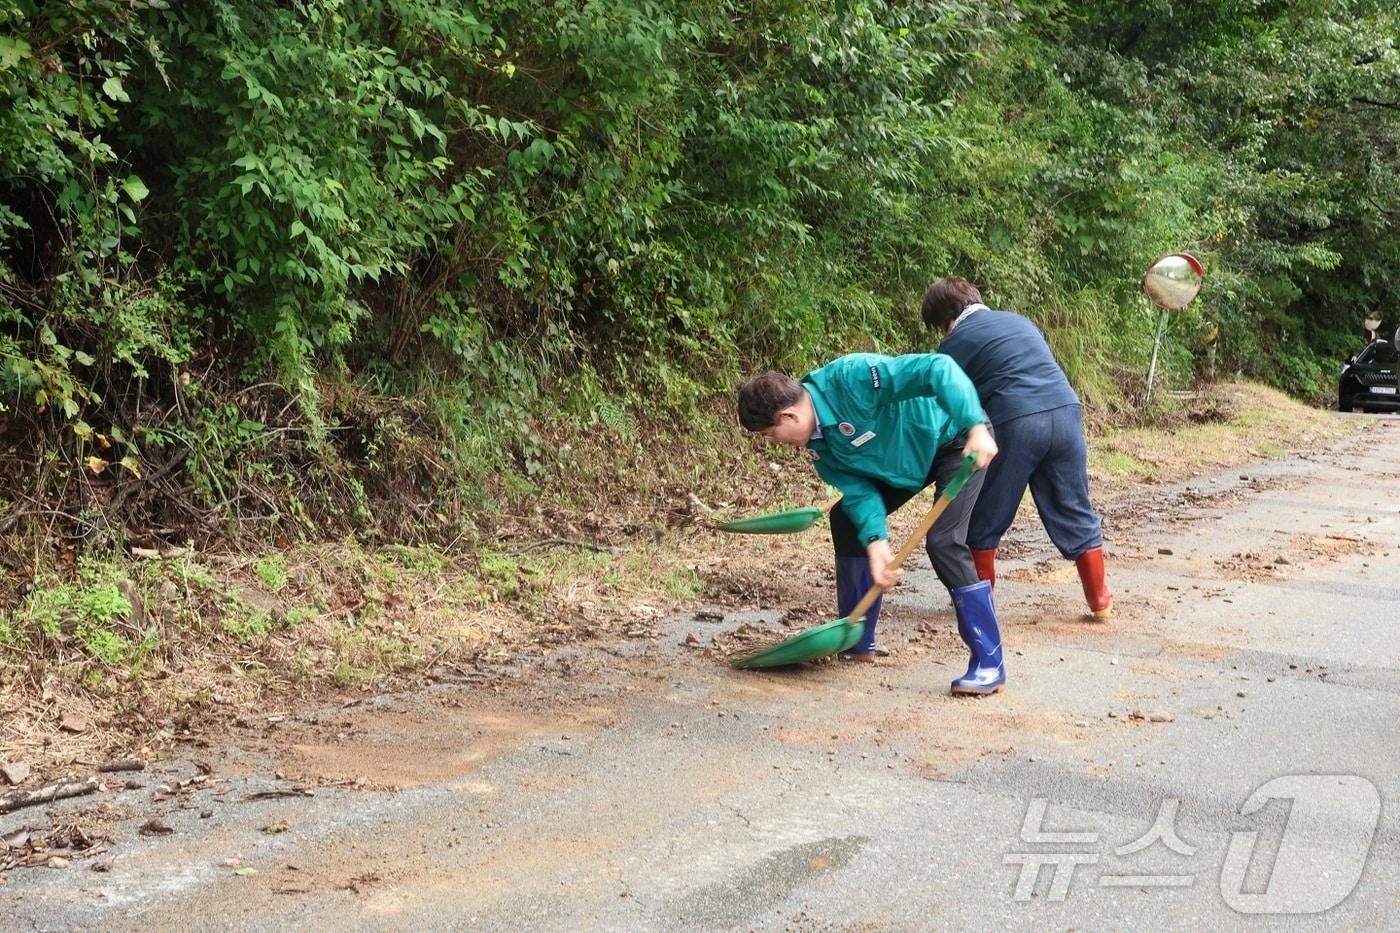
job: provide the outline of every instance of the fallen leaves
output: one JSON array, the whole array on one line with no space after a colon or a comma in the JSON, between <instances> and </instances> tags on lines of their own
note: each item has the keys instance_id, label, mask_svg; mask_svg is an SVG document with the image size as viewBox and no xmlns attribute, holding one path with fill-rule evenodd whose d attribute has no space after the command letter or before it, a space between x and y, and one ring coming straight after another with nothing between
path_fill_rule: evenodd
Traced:
<instances>
[{"instance_id":1,"label":"fallen leaves","mask_svg":"<svg viewBox=\"0 0 1400 933\"><path fill-rule=\"evenodd\" d=\"M159 818L152 818L148 820L139 828L138 833L143 836L160 836L172 834L176 831Z\"/></svg>"},{"instance_id":2,"label":"fallen leaves","mask_svg":"<svg viewBox=\"0 0 1400 933\"><path fill-rule=\"evenodd\" d=\"M90 730L92 726L91 721L85 717L78 714L69 713L63 715L59 725L60 730L74 734L79 734L84 733Z\"/></svg>"},{"instance_id":3,"label":"fallen leaves","mask_svg":"<svg viewBox=\"0 0 1400 933\"><path fill-rule=\"evenodd\" d=\"M75 858L86 858L106 853L107 832L89 828L75 822L68 822L43 831L28 827L23 827L0 837L0 871L18 867L40 867L67 868Z\"/></svg>"}]
</instances>

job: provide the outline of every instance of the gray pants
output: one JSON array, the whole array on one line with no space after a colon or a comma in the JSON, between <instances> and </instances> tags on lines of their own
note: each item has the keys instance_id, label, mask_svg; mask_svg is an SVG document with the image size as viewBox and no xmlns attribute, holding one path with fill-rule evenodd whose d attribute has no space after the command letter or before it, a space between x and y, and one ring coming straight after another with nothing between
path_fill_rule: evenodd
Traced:
<instances>
[{"instance_id":1,"label":"gray pants","mask_svg":"<svg viewBox=\"0 0 1400 933\"><path fill-rule=\"evenodd\" d=\"M978 577L967 544L969 520L983 483L984 471L977 470L927 534L925 542L931 563L941 582L949 590L977 583ZM830 513L830 528L836 557L865 557L865 546L859 539L854 525L839 503ZM939 495L962 464L965 439L960 438L938 450L922 488L934 483ZM887 514L891 514L920 491L893 487L874 480L884 503Z\"/></svg>"}]
</instances>

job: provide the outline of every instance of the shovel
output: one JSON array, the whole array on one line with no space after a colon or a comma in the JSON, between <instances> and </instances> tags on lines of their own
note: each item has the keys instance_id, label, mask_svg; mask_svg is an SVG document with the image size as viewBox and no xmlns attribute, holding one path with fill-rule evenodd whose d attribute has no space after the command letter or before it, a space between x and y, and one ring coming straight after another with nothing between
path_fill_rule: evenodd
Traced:
<instances>
[{"instance_id":1,"label":"shovel","mask_svg":"<svg viewBox=\"0 0 1400 933\"><path fill-rule=\"evenodd\" d=\"M819 507L813 506L794 509L720 523L716 526L718 530L737 533L762 534L786 534L799 532L810 528L819 518L828 513L843 498L838 495Z\"/></svg>"},{"instance_id":2,"label":"shovel","mask_svg":"<svg viewBox=\"0 0 1400 933\"><path fill-rule=\"evenodd\" d=\"M881 593L882 588L875 583L847 617L810 628L781 642L738 659L732 666L741 669L755 669L794 664L838 653L851 647L860 639L865 614ZM890 562L891 567L901 566L973 474L975 466L975 456L969 454L935 503Z\"/></svg>"}]
</instances>

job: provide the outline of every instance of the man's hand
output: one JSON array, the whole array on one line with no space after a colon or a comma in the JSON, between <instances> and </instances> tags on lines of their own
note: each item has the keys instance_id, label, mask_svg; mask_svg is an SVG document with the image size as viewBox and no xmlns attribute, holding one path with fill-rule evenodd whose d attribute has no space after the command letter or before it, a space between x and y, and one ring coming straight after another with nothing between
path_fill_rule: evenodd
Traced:
<instances>
[{"instance_id":1,"label":"man's hand","mask_svg":"<svg viewBox=\"0 0 1400 933\"><path fill-rule=\"evenodd\" d=\"M967 431L967 441L963 450L963 456L976 455L976 470L986 469L987 464L998 454L998 448L990 432L985 424L978 424Z\"/></svg>"},{"instance_id":2,"label":"man's hand","mask_svg":"<svg viewBox=\"0 0 1400 933\"><path fill-rule=\"evenodd\" d=\"M883 589L888 589L894 586L901 574L900 567L889 567L893 555L887 540L879 539L869 544L867 548L871 577L873 581Z\"/></svg>"}]
</instances>

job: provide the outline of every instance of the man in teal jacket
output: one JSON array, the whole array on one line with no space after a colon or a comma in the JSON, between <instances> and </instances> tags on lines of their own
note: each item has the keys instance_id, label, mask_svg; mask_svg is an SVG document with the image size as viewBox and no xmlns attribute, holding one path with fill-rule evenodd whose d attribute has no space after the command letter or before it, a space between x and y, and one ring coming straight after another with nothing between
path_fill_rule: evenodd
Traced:
<instances>
[{"instance_id":1,"label":"man in teal jacket","mask_svg":"<svg viewBox=\"0 0 1400 933\"><path fill-rule=\"evenodd\" d=\"M976 455L979 471L997 454L997 448L974 386L953 360L943 354L915 354L897 357L852 353L797 380L773 371L748 380L737 393L741 426L774 442L807 450L820 477L844 495L829 517L835 555L838 610L845 617L874 582L887 589L898 579L899 568L892 567L886 516L932 482L941 491L967 455ZM953 693L983 694L999 691L1005 682L1003 651L989 584L979 580L966 543L967 523L983 479L977 472L927 535L926 544L932 565L952 597L961 636L972 652L967 673L952 683ZM876 624L882 603L878 599L866 616L862 639L848 653L853 659L874 660Z\"/></svg>"}]
</instances>

